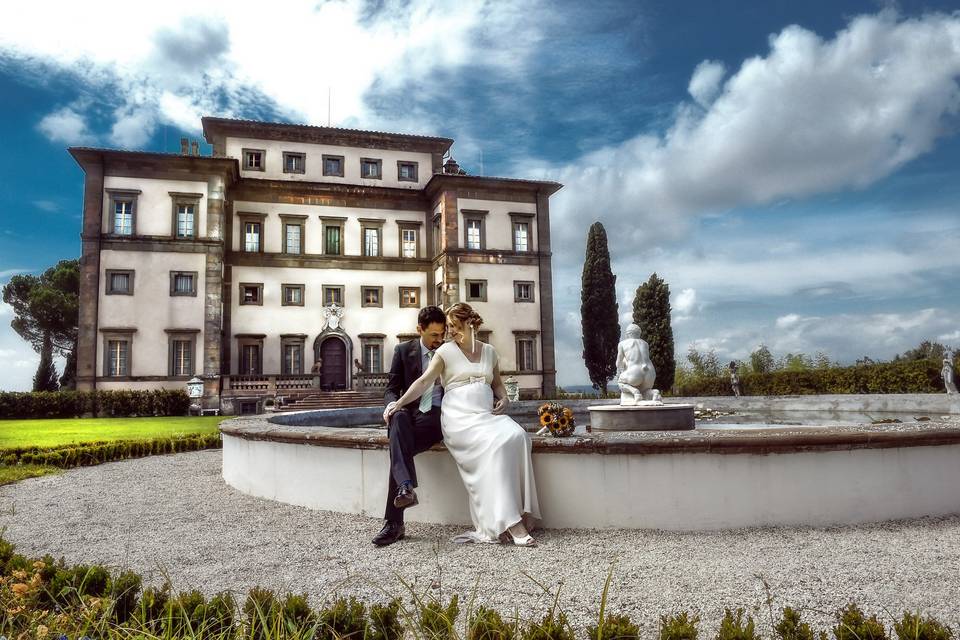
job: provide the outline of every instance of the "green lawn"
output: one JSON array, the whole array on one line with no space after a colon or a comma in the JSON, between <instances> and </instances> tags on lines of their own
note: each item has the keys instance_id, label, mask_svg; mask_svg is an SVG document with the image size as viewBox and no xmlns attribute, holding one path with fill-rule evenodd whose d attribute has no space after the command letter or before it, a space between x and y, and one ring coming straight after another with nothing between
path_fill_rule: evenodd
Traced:
<instances>
[{"instance_id":1,"label":"green lawn","mask_svg":"<svg viewBox=\"0 0 960 640\"><path fill-rule=\"evenodd\" d=\"M113 418L39 419L23 420L0 420L0 449L35 446L46 447L103 440L110 441L216 433L219 423L227 418L216 416L190 417Z\"/></svg>"}]
</instances>

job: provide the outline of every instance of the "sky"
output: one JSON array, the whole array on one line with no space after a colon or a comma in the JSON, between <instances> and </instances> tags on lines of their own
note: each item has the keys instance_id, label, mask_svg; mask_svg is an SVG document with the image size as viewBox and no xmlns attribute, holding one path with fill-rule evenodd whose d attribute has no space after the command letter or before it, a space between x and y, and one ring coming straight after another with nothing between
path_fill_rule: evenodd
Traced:
<instances>
[{"instance_id":1,"label":"sky","mask_svg":"<svg viewBox=\"0 0 960 640\"><path fill-rule=\"evenodd\" d=\"M551 200L558 383L567 386L589 383L581 358L580 281L587 228L597 220L607 229L623 324L629 322L635 289L655 272L669 284L678 361L690 347L714 350L721 359L746 359L762 342L776 355L824 352L841 364L865 356L886 360L930 338L960 348L960 13L955 2L765 1L624 2L407 0L256 3L219 0L201 3L170 0L163 2L26 3L0 9L0 141L0 285L17 273L39 273L61 259L79 257L83 175L65 149L72 144L176 152L181 135L200 139L200 117L206 114L452 137L456 160L471 174L556 180L566 185ZM0 390L28 390L39 358L9 327L11 308L0 306Z\"/></svg>"}]
</instances>

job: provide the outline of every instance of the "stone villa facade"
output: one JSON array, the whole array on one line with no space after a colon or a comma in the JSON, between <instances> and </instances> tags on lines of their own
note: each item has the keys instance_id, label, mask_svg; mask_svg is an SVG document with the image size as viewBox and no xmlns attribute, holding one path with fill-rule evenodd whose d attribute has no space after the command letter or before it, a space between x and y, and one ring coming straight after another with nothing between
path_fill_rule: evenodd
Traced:
<instances>
[{"instance_id":1,"label":"stone villa facade","mask_svg":"<svg viewBox=\"0 0 960 640\"><path fill-rule=\"evenodd\" d=\"M442 161L454 141L444 138L203 117L203 134L214 150L209 158L183 140L180 154L77 148L68 150L85 172L78 356L79 390L183 388L194 375L204 381L203 407L229 414L261 410L264 398L304 396L338 390L377 390L383 387L395 344L415 336L416 314L427 303L445 307L462 299L474 305L487 322L479 334L499 350L502 374L516 377L524 397L551 396L555 391L555 376L549 199L561 186L557 183L464 175L453 160Z\"/></svg>"}]
</instances>

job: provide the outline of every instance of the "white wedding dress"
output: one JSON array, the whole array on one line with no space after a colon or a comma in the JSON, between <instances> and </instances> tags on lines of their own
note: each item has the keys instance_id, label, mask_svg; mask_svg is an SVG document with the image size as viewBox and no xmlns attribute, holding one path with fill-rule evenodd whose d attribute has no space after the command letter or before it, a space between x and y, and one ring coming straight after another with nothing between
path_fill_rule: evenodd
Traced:
<instances>
[{"instance_id":1,"label":"white wedding dress","mask_svg":"<svg viewBox=\"0 0 960 640\"><path fill-rule=\"evenodd\" d=\"M469 360L455 343L447 342L434 352L443 358L444 367L441 382L445 390L441 406L441 425L444 444L455 460L467 492L474 530L455 537L453 542L500 542L508 528L523 520L528 530L532 530L540 519L531 455L531 441L524 429L507 415L493 415L493 371L498 359L495 349L489 344L482 344L480 360L475 363Z\"/></svg>"}]
</instances>

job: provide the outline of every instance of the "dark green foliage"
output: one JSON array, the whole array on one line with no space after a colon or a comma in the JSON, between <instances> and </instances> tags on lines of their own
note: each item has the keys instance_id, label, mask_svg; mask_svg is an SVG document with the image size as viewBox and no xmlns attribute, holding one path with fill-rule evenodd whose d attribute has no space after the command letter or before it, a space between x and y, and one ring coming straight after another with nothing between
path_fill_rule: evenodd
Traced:
<instances>
[{"instance_id":1,"label":"dark green foliage","mask_svg":"<svg viewBox=\"0 0 960 640\"><path fill-rule=\"evenodd\" d=\"M114 460L158 454L219 448L223 445L219 432L185 437L181 436L135 441L102 441L77 445L65 445L44 449L38 447L6 449L1 451L3 464L11 465L22 464L48 465L63 468L71 468L81 466L90 466Z\"/></svg>"},{"instance_id":2,"label":"dark green foliage","mask_svg":"<svg viewBox=\"0 0 960 640\"><path fill-rule=\"evenodd\" d=\"M3 575L7 575L11 572L6 568L7 564L14 554L16 546L0 536L0 570L2 570Z\"/></svg>"},{"instance_id":3,"label":"dark green foliage","mask_svg":"<svg viewBox=\"0 0 960 640\"><path fill-rule=\"evenodd\" d=\"M748 615L744 621L744 608L739 608L734 612L729 609L725 609L725 614L716 636L716 640L758 640L758 636L755 631L755 626L753 618Z\"/></svg>"},{"instance_id":4,"label":"dark green foliage","mask_svg":"<svg viewBox=\"0 0 960 640\"><path fill-rule=\"evenodd\" d=\"M762 343L755 351L750 354L750 360L752 372L760 374L772 372L775 368L776 364L772 354L767 346Z\"/></svg>"},{"instance_id":5,"label":"dark green foliage","mask_svg":"<svg viewBox=\"0 0 960 640\"><path fill-rule=\"evenodd\" d=\"M141 577L135 573L129 571L120 573L117 577L111 576L108 587L109 594L114 601L114 619L122 624L134 616L142 583Z\"/></svg>"},{"instance_id":6,"label":"dark green foliage","mask_svg":"<svg viewBox=\"0 0 960 640\"><path fill-rule=\"evenodd\" d=\"M902 354L895 356L894 361L907 360L905 361L926 360L932 360L940 364L948 347L942 344L925 340L918 347L908 350Z\"/></svg>"},{"instance_id":7,"label":"dark green foliage","mask_svg":"<svg viewBox=\"0 0 960 640\"><path fill-rule=\"evenodd\" d=\"M951 628L930 617L924 619L918 614L904 612L903 617L898 621L894 622L894 630L898 640L952 640L954 634Z\"/></svg>"},{"instance_id":8,"label":"dark green foliage","mask_svg":"<svg viewBox=\"0 0 960 640\"><path fill-rule=\"evenodd\" d=\"M598 393L604 393L608 382L616 375L616 356L620 333L616 285L616 278L612 273L605 229L600 222L595 222L589 229L582 275L581 306L583 357L591 382Z\"/></svg>"},{"instance_id":9,"label":"dark green foliage","mask_svg":"<svg viewBox=\"0 0 960 640\"><path fill-rule=\"evenodd\" d=\"M399 616L401 602L399 598L395 598L385 605L374 604L370 607L369 616L369 622L366 640L401 640L404 635L404 629Z\"/></svg>"},{"instance_id":10,"label":"dark green foliage","mask_svg":"<svg viewBox=\"0 0 960 640\"><path fill-rule=\"evenodd\" d=\"M59 381L60 390L76 390L76 371L77 367L76 344L74 342L73 348L67 353L64 369Z\"/></svg>"},{"instance_id":11,"label":"dark green foliage","mask_svg":"<svg viewBox=\"0 0 960 640\"><path fill-rule=\"evenodd\" d=\"M353 596L348 599L338 598L329 606L319 612L320 627L315 636L317 640L337 640L346 639L359 640L363 638L367 624L365 605Z\"/></svg>"},{"instance_id":12,"label":"dark green foliage","mask_svg":"<svg viewBox=\"0 0 960 640\"><path fill-rule=\"evenodd\" d=\"M233 594L225 591L214 595L206 605L202 616L204 628L208 634L218 637L228 633L233 629L236 617L237 607Z\"/></svg>"},{"instance_id":13,"label":"dark green foliage","mask_svg":"<svg viewBox=\"0 0 960 640\"><path fill-rule=\"evenodd\" d=\"M32 388L34 392L56 392L59 388L56 370L53 361L53 349L52 342L48 334L43 340L40 352L41 356L37 371L34 376Z\"/></svg>"},{"instance_id":14,"label":"dark green foliage","mask_svg":"<svg viewBox=\"0 0 960 640\"><path fill-rule=\"evenodd\" d=\"M698 616L690 618L687 612L683 612L679 614L671 616L661 616L660 621L659 635L658 636L659 640L697 640L698 634L698 625L700 621Z\"/></svg>"},{"instance_id":15,"label":"dark green foliage","mask_svg":"<svg viewBox=\"0 0 960 640\"><path fill-rule=\"evenodd\" d=\"M97 565L75 565L74 567L56 571L50 582L49 588L50 594L54 601L67 607L79 605L82 597L86 596L101 597L107 594L110 575L106 569Z\"/></svg>"},{"instance_id":16,"label":"dark green foliage","mask_svg":"<svg viewBox=\"0 0 960 640\"><path fill-rule=\"evenodd\" d=\"M433 598L426 602L419 601L415 603L419 611L418 625L423 636L428 640L455 640L457 635L455 629L455 622L459 614L459 601L458 596L454 595L445 607L440 600Z\"/></svg>"},{"instance_id":17,"label":"dark green foliage","mask_svg":"<svg viewBox=\"0 0 960 640\"><path fill-rule=\"evenodd\" d=\"M470 617L468 623L467 640L512 640L516 634L516 624L509 624L504 622L500 614L495 610L480 606Z\"/></svg>"},{"instance_id":18,"label":"dark green foliage","mask_svg":"<svg viewBox=\"0 0 960 640\"><path fill-rule=\"evenodd\" d=\"M187 636L192 637L197 635L204 625L206 610L206 600L199 590L189 590L181 593L168 601L165 613L165 620L167 621L166 632L173 636Z\"/></svg>"},{"instance_id":19,"label":"dark green foliage","mask_svg":"<svg viewBox=\"0 0 960 640\"><path fill-rule=\"evenodd\" d=\"M50 338L54 352L66 355L74 348L77 333L79 302L79 260L62 260L56 265L48 269L39 277L28 274L15 274L3 288L2 293L3 301L12 307L14 316L10 326L37 351L41 351L44 341Z\"/></svg>"},{"instance_id":20,"label":"dark green foliage","mask_svg":"<svg viewBox=\"0 0 960 640\"><path fill-rule=\"evenodd\" d=\"M836 613L838 623L833 629L833 633L836 640L887 640L885 628L878 620L875 615L867 618L856 604L852 603Z\"/></svg>"},{"instance_id":21,"label":"dark green foliage","mask_svg":"<svg viewBox=\"0 0 960 640\"><path fill-rule=\"evenodd\" d=\"M113 391L79 392L75 391L43 392L0 392L0 419L62 418L80 417L86 414L102 417L161 416L182 416L188 413L190 401L185 390L164 390L136 391L120 390Z\"/></svg>"},{"instance_id":22,"label":"dark green foliage","mask_svg":"<svg viewBox=\"0 0 960 640\"><path fill-rule=\"evenodd\" d=\"M280 605L281 616L288 628L302 629L312 624L316 621L316 617L309 605L305 594L296 595L288 593L284 597L283 601Z\"/></svg>"},{"instance_id":23,"label":"dark green foliage","mask_svg":"<svg viewBox=\"0 0 960 640\"><path fill-rule=\"evenodd\" d=\"M861 394L906 393L943 393L943 387L940 377L940 365L929 360L884 363L862 366L841 367L800 371L777 371L766 374L747 373L739 378L743 395ZM677 396L717 396L732 395L728 376L722 376L699 379L686 379L678 384Z\"/></svg>"},{"instance_id":24,"label":"dark green foliage","mask_svg":"<svg viewBox=\"0 0 960 640\"><path fill-rule=\"evenodd\" d=\"M623 614L615 615L611 614L606 616L601 629L598 625L587 628L588 640L633 640L639 638L639 627L631 621L629 617Z\"/></svg>"},{"instance_id":25,"label":"dark green foliage","mask_svg":"<svg viewBox=\"0 0 960 640\"><path fill-rule=\"evenodd\" d=\"M248 637L254 640L265 640L274 636L273 631L277 626L281 610L281 606L272 590L255 587L249 590L243 608L243 612L249 627Z\"/></svg>"},{"instance_id":26,"label":"dark green foliage","mask_svg":"<svg viewBox=\"0 0 960 640\"><path fill-rule=\"evenodd\" d=\"M138 604L134 618L139 627L152 634L157 635L163 627L164 621L164 616L172 587L166 580L160 588L150 587L144 590Z\"/></svg>"},{"instance_id":27,"label":"dark green foliage","mask_svg":"<svg viewBox=\"0 0 960 640\"><path fill-rule=\"evenodd\" d=\"M637 288L633 304L633 322L640 327L643 339L648 343L651 360L656 371L655 388L663 390L671 389L674 381L676 366L674 351L674 342L671 321L671 313L669 285L654 272L648 280Z\"/></svg>"},{"instance_id":28,"label":"dark green foliage","mask_svg":"<svg viewBox=\"0 0 960 640\"><path fill-rule=\"evenodd\" d=\"M814 634L809 624L801 621L800 613L789 607L784 607L781 620L774 627L775 632L779 640L814 640Z\"/></svg>"},{"instance_id":29,"label":"dark green foliage","mask_svg":"<svg viewBox=\"0 0 960 640\"><path fill-rule=\"evenodd\" d=\"M722 377L723 375L718 357L712 348L705 353L700 353L695 347L690 346L688 350L687 359L691 364L694 378L699 379Z\"/></svg>"},{"instance_id":30,"label":"dark green foliage","mask_svg":"<svg viewBox=\"0 0 960 640\"><path fill-rule=\"evenodd\" d=\"M539 623L533 622L524 629L520 640L574 640L575 636L574 632L568 621L566 614L562 612L557 613L552 609Z\"/></svg>"}]
</instances>

